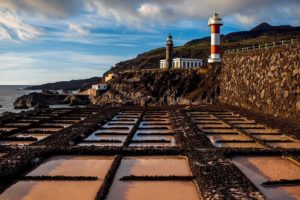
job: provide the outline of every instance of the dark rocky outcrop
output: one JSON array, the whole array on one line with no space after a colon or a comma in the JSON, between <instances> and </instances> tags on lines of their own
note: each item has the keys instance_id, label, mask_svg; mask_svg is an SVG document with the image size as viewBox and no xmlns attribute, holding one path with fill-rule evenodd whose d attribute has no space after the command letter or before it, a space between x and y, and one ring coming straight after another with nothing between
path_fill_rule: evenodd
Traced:
<instances>
[{"instance_id":1,"label":"dark rocky outcrop","mask_svg":"<svg viewBox=\"0 0 300 200\"><path fill-rule=\"evenodd\" d=\"M27 95L22 96L16 99L14 103L14 108L17 109L26 109L34 107L39 108L43 108L47 107L52 104L62 104L65 96L59 95L39 93L34 92L36 93L31 93Z\"/></svg>"},{"instance_id":2,"label":"dark rocky outcrop","mask_svg":"<svg viewBox=\"0 0 300 200\"><path fill-rule=\"evenodd\" d=\"M88 96L84 95L69 95L64 99L64 103L67 104L69 104L71 106L83 105L87 105L90 104L90 101Z\"/></svg>"},{"instance_id":3,"label":"dark rocky outcrop","mask_svg":"<svg viewBox=\"0 0 300 200\"><path fill-rule=\"evenodd\" d=\"M39 93L30 93L30 94L19 97L14 103L14 105L15 109L19 109L38 108L48 108L50 104L51 105L60 104L67 104L71 106L82 105L86 105L90 104L90 101L88 96L84 95L71 95L73 94L67 95L63 95L53 92L45 91L47 92Z\"/></svg>"},{"instance_id":4,"label":"dark rocky outcrop","mask_svg":"<svg viewBox=\"0 0 300 200\"><path fill-rule=\"evenodd\" d=\"M111 86L111 90L98 97L92 99L92 102L98 105L138 105L142 106L147 105L151 106L162 105L198 105L210 99L214 96L214 89L217 84L214 83L215 79L215 72L211 73L205 68L197 70L176 70L145 73L132 72L120 74L117 78L110 82Z\"/></svg>"}]
</instances>

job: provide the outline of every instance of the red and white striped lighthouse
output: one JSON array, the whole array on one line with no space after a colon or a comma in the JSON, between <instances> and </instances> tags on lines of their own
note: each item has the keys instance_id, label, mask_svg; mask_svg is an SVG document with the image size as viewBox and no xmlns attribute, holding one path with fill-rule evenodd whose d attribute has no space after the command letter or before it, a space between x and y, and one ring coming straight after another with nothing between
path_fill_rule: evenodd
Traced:
<instances>
[{"instance_id":1,"label":"red and white striped lighthouse","mask_svg":"<svg viewBox=\"0 0 300 200\"><path fill-rule=\"evenodd\" d=\"M211 55L208 60L208 63L213 63L222 62L221 56L220 53L220 28L223 24L222 19L216 12L212 17L209 18L208 24L211 28Z\"/></svg>"}]
</instances>

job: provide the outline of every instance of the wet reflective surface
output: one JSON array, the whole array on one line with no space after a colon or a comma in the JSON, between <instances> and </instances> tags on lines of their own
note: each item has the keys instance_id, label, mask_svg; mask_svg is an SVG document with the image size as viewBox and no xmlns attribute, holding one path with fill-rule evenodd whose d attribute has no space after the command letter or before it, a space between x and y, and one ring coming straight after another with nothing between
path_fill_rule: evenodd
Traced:
<instances>
[{"instance_id":1,"label":"wet reflective surface","mask_svg":"<svg viewBox=\"0 0 300 200\"><path fill-rule=\"evenodd\" d=\"M254 142L230 142L222 143L224 142L219 142L214 145L217 147L222 147L239 148L264 148L263 146L258 143Z\"/></svg>"},{"instance_id":2,"label":"wet reflective surface","mask_svg":"<svg viewBox=\"0 0 300 200\"><path fill-rule=\"evenodd\" d=\"M32 144L34 141L0 141L0 145L9 146L24 146Z\"/></svg>"},{"instance_id":3,"label":"wet reflective surface","mask_svg":"<svg viewBox=\"0 0 300 200\"><path fill-rule=\"evenodd\" d=\"M141 157L127 157L122 160L119 170L118 170L112 186L109 192L107 199L112 200L118 199L119 200L138 200L142 199L153 200L159 199L168 200L180 200L185 199L194 200L198 200L199 198L197 187L193 181L120 181L119 179L125 176L133 175L138 176L164 176L175 175L180 176L191 175L188 163L186 158L181 156L143 156Z\"/></svg>"},{"instance_id":4,"label":"wet reflective surface","mask_svg":"<svg viewBox=\"0 0 300 200\"><path fill-rule=\"evenodd\" d=\"M183 176L191 174L188 163L187 158L182 156L140 156L138 157L125 157L122 161L119 169L116 175L119 177L131 175L142 176L142 175L157 176L165 176L172 175Z\"/></svg>"},{"instance_id":5,"label":"wet reflective surface","mask_svg":"<svg viewBox=\"0 0 300 200\"><path fill-rule=\"evenodd\" d=\"M267 142L267 144L273 147L278 148L285 148L289 149L287 148L296 149L300 149L300 142Z\"/></svg>"},{"instance_id":6,"label":"wet reflective surface","mask_svg":"<svg viewBox=\"0 0 300 200\"><path fill-rule=\"evenodd\" d=\"M51 135L49 134L26 134L18 133L20 134L16 134L12 136L22 138L30 137L37 138L37 140L41 140Z\"/></svg>"},{"instance_id":7,"label":"wet reflective surface","mask_svg":"<svg viewBox=\"0 0 300 200\"><path fill-rule=\"evenodd\" d=\"M260 135L255 135L253 136L257 138L257 139L269 141L276 140L283 140L283 141L287 140L291 140L293 139L289 137L284 135L273 135L267 134L264 134Z\"/></svg>"},{"instance_id":8,"label":"wet reflective surface","mask_svg":"<svg viewBox=\"0 0 300 200\"><path fill-rule=\"evenodd\" d=\"M95 197L102 183L98 181L50 181L52 182L44 181L20 181L13 185L1 194L0 197L1 200L94 200Z\"/></svg>"},{"instance_id":9,"label":"wet reflective surface","mask_svg":"<svg viewBox=\"0 0 300 200\"><path fill-rule=\"evenodd\" d=\"M97 176L100 180L103 179L107 172L110 167L114 157L94 156L55 156L45 161L45 162L28 174L28 176L55 176L59 175L70 176Z\"/></svg>"},{"instance_id":10,"label":"wet reflective surface","mask_svg":"<svg viewBox=\"0 0 300 200\"><path fill-rule=\"evenodd\" d=\"M265 128L261 129L253 129L249 128L251 129L242 129L248 133L253 134L265 134L272 133L272 134L276 133L280 134L275 130L269 129L263 129Z\"/></svg>"},{"instance_id":11,"label":"wet reflective surface","mask_svg":"<svg viewBox=\"0 0 300 200\"><path fill-rule=\"evenodd\" d=\"M161 181L163 182L155 181L131 181L129 182L124 182L117 184L115 182L109 193L107 199L110 200L159 200L157 199L166 200L181 200L185 199L192 200L200 200L198 193L197 187L193 181L180 181L182 182L176 181Z\"/></svg>"},{"instance_id":12,"label":"wet reflective surface","mask_svg":"<svg viewBox=\"0 0 300 200\"><path fill-rule=\"evenodd\" d=\"M134 127L138 120L142 114L141 112L121 112L118 114L111 120L105 124L101 126L101 128L97 130L87 137L81 142L77 145L80 146L99 146L103 147L108 146L114 146L118 147L123 146L124 143ZM95 142L98 141L100 142Z\"/></svg>"},{"instance_id":13,"label":"wet reflective surface","mask_svg":"<svg viewBox=\"0 0 300 200\"><path fill-rule=\"evenodd\" d=\"M260 184L270 180L278 180L283 179L287 180L300 179L300 167L299 163L296 163L286 158L280 157L271 157L273 156L267 157L249 156L247 157L233 157L232 161L261 191L270 199L300 199L300 186L296 186L280 187L282 186L274 187L265 187Z\"/></svg>"},{"instance_id":14,"label":"wet reflective surface","mask_svg":"<svg viewBox=\"0 0 300 200\"><path fill-rule=\"evenodd\" d=\"M222 148L224 144L220 143L220 141L236 141L234 140L243 141L251 141L253 140L248 137L240 134L207 134L206 136L210 139L214 146L218 147L222 146ZM230 143L229 144L230 146Z\"/></svg>"}]
</instances>

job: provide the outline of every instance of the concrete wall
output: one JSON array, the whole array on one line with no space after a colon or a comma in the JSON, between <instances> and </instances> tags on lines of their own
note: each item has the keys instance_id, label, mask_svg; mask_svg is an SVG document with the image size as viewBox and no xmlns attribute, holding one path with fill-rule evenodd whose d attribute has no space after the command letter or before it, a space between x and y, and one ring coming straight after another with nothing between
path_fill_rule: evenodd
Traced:
<instances>
[{"instance_id":1,"label":"concrete wall","mask_svg":"<svg viewBox=\"0 0 300 200\"><path fill-rule=\"evenodd\" d=\"M259 50L243 53L224 54L224 64L220 78L220 92L219 101L232 105L240 106L244 108L258 111L287 118L300 119L300 44L294 44L274 48Z\"/></svg>"}]
</instances>

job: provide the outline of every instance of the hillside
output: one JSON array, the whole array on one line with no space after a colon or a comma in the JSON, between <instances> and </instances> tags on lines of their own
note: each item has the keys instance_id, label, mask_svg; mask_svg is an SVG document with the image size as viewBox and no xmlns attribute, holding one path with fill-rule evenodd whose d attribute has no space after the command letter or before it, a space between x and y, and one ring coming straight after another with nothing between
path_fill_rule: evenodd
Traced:
<instances>
[{"instance_id":1,"label":"hillside","mask_svg":"<svg viewBox=\"0 0 300 200\"><path fill-rule=\"evenodd\" d=\"M29 90L63 90L67 91L80 90L85 90L91 87L91 85L95 84L100 82L102 78L98 77L93 77L93 78L77 80L65 81L58 82L52 83L43 84L43 85L27 87L26 89Z\"/></svg>"},{"instance_id":2,"label":"hillside","mask_svg":"<svg viewBox=\"0 0 300 200\"><path fill-rule=\"evenodd\" d=\"M245 31L230 33L221 37L222 43L222 51L229 49L250 45L266 43L294 38L300 38L300 27L293 27L288 25L278 26L273 26L267 23L262 23L248 31ZM111 69L105 73L114 72L116 73L133 69L137 71L144 69L151 69L159 67L159 60L164 59L165 57L165 48L158 48L139 55L136 58L118 63ZM188 42L183 46L174 47L174 57L203 58L205 62L210 52L210 37L205 37L200 39L196 39ZM89 79L81 80L64 81L55 83L51 83L38 86L29 87L28 89L41 90L82 90L90 88L92 84L100 82L101 78L94 77Z\"/></svg>"},{"instance_id":3,"label":"hillside","mask_svg":"<svg viewBox=\"0 0 300 200\"><path fill-rule=\"evenodd\" d=\"M273 26L267 23L263 23L248 31L234 32L226 35L222 35L221 39L222 41L222 50L244 46L283 40L283 39L300 38L300 27L293 27L288 25L278 26ZM159 60L165 57L165 48L159 48L139 55L136 58L118 63L112 71L117 72L130 69L136 69L159 68ZM205 37L200 39L196 39L188 42L183 46L175 47L174 50L174 57L206 58L209 56L210 41L210 37Z\"/></svg>"}]
</instances>

